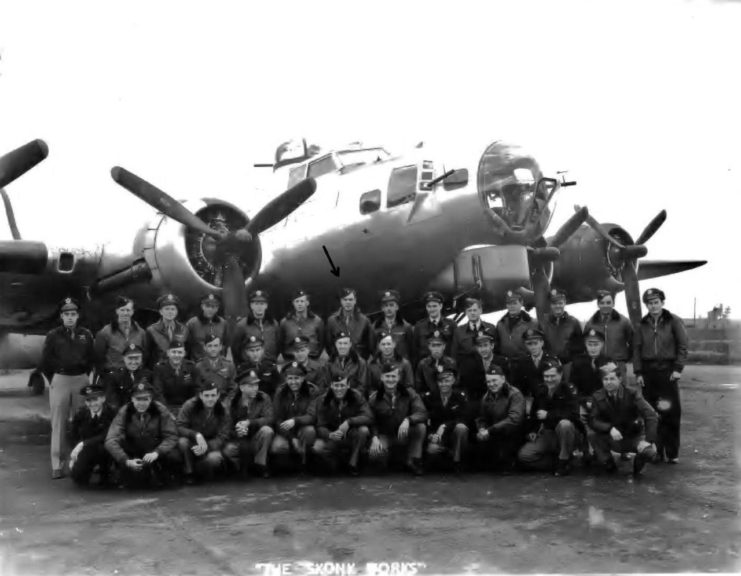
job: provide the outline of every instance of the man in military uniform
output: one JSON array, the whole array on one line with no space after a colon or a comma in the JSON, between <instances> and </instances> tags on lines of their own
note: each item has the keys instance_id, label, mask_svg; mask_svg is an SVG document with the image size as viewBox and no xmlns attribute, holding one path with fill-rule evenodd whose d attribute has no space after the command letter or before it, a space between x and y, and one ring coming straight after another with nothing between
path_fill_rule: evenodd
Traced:
<instances>
[{"instance_id":1,"label":"man in military uniform","mask_svg":"<svg viewBox=\"0 0 741 576\"><path fill-rule=\"evenodd\" d=\"M445 339L440 331L436 329L429 337L427 341L428 351L428 355L421 359L417 366L415 373L415 389L419 395L423 395L429 391L437 389L437 375L439 371L439 366L443 364L449 364L455 367L455 361L450 357L445 355Z\"/></svg>"},{"instance_id":2,"label":"man in military uniform","mask_svg":"<svg viewBox=\"0 0 741 576\"><path fill-rule=\"evenodd\" d=\"M495 364L491 364L486 373L487 391L480 403L478 415L475 422L477 432L474 438L477 467L484 469L500 468L504 471L511 471L516 455L523 441L525 417L525 399L518 389L508 383L503 369Z\"/></svg>"},{"instance_id":3,"label":"man in military uniform","mask_svg":"<svg viewBox=\"0 0 741 576\"><path fill-rule=\"evenodd\" d=\"M335 472L341 463L340 457L342 452L349 452L349 458L345 461L352 476L359 475L359 458L367 443L369 435L369 427L374 419L370 408L361 391L350 389L347 377L340 373L335 373L332 379L329 390L314 399L308 412L316 419L317 439L311 449L312 453L327 467L330 472Z\"/></svg>"},{"instance_id":4,"label":"man in military uniform","mask_svg":"<svg viewBox=\"0 0 741 576\"><path fill-rule=\"evenodd\" d=\"M613 362L609 362L601 367L603 388L593 394L590 415L590 442L599 461L604 465L607 472L612 473L618 469L611 452L636 452L632 468L634 475L639 475L646 462L655 460L657 453L655 444L657 432L657 415L646 400L633 389L623 386L619 366Z\"/></svg>"},{"instance_id":5,"label":"man in military uniform","mask_svg":"<svg viewBox=\"0 0 741 576\"><path fill-rule=\"evenodd\" d=\"M232 399L229 407L233 428L230 441L224 449L224 453L237 469L241 470L242 476L246 479L251 461L258 477L269 478L270 474L267 461L268 451L274 437L273 424L274 420L273 405L269 396L259 390L260 377L254 369L248 369L237 374L239 389Z\"/></svg>"},{"instance_id":6,"label":"man in military uniform","mask_svg":"<svg viewBox=\"0 0 741 576\"><path fill-rule=\"evenodd\" d=\"M97 380L107 387L107 377L124 367L124 354L130 348L132 344L141 349L144 355L149 351L149 340L146 332L133 318L135 307L133 300L123 296L118 296L115 301L115 319L96 333L94 345ZM129 394L122 400L122 404L128 402ZM143 360L146 364L148 359L144 356Z\"/></svg>"},{"instance_id":7,"label":"man in military uniform","mask_svg":"<svg viewBox=\"0 0 741 576\"><path fill-rule=\"evenodd\" d=\"M338 333L345 333L350 336L354 350L366 361L373 352L375 343L373 330L369 320L358 308L356 291L351 288L342 288L340 295L340 308L327 319L326 340L326 348L331 351Z\"/></svg>"},{"instance_id":8,"label":"man in military uniform","mask_svg":"<svg viewBox=\"0 0 741 576\"><path fill-rule=\"evenodd\" d=\"M453 338L451 356L455 359L458 366L462 366L466 359L477 359L477 338L482 334L489 336L492 342L494 348L498 348L496 343L497 337L496 326L490 323L481 320L482 308L481 299L469 297L464 300L465 312L467 320L465 324L456 327Z\"/></svg>"},{"instance_id":9,"label":"man in military uniform","mask_svg":"<svg viewBox=\"0 0 741 576\"><path fill-rule=\"evenodd\" d=\"M424 403L418 394L411 388L400 386L399 365L392 363L386 363L381 367L383 387L371 394L369 402L374 418L371 427L371 443L369 449L369 459L383 469L387 468L393 452L405 456L405 468L415 475L421 475L423 471L421 458L427 428L426 424L428 416Z\"/></svg>"},{"instance_id":10,"label":"man in military uniform","mask_svg":"<svg viewBox=\"0 0 741 576\"><path fill-rule=\"evenodd\" d=\"M563 367L557 358L543 362L542 371L544 382L537 387L528 420L527 443L518 451L518 462L523 468L535 470L553 470L556 476L568 475L571 470L571 459L575 446L581 442L581 434L584 430L579 414L579 406L576 388L570 383L562 381Z\"/></svg>"},{"instance_id":11,"label":"man in military uniform","mask_svg":"<svg viewBox=\"0 0 741 576\"><path fill-rule=\"evenodd\" d=\"M341 374L346 377L351 388L358 390L366 397L369 396L369 381L366 361L361 357L357 353L353 348L350 334L343 332L336 333L336 339L333 344L328 362L323 366L323 380L326 382L332 382L334 374Z\"/></svg>"},{"instance_id":12,"label":"man in military uniform","mask_svg":"<svg viewBox=\"0 0 741 576\"><path fill-rule=\"evenodd\" d=\"M523 334L528 330L539 329L537 321L530 316L523 308L523 298L520 293L510 290L505 294L505 301L507 312L496 324L499 348L497 352L506 358L511 366L515 360L527 356L528 352L523 339Z\"/></svg>"},{"instance_id":13,"label":"man in military uniform","mask_svg":"<svg viewBox=\"0 0 741 576\"><path fill-rule=\"evenodd\" d=\"M511 371L512 375L511 381L524 395L528 404L527 411L529 412L531 401L538 386L543 383L542 373L544 362L556 359L555 357L544 352L544 333L538 328L529 328L521 334L528 353L525 357L521 357L513 362Z\"/></svg>"},{"instance_id":14,"label":"man in military uniform","mask_svg":"<svg viewBox=\"0 0 741 576\"><path fill-rule=\"evenodd\" d=\"M423 298L428 316L416 323L413 330L414 340L414 360L418 363L429 354L428 341L435 332L439 333L445 343L445 355L450 356L452 348L452 341L456 326L453 320L443 317L442 313L444 300L441 293L434 291L430 291L425 294Z\"/></svg>"},{"instance_id":15,"label":"man in military uniform","mask_svg":"<svg viewBox=\"0 0 741 576\"><path fill-rule=\"evenodd\" d=\"M190 485L200 480L211 480L218 471L222 469L224 462L223 450L231 432L231 417L220 401L220 389L214 381L204 380L199 387L199 394L185 402L179 411L176 421L179 438L178 443L185 465L185 482Z\"/></svg>"},{"instance_id":16,"label":"man in military uniform","mask_svg":"<svg viewBox=\"0 0 741 576\"><path fill-rule=\"evenodd\" d=\"M381 332L390 333L394 339L396 352L411 362L414 342L413 327L399 315L399 308L401 300L399 292L395 290L385 290L381 296L381 309L383 316L377 320L373 326L376 336L376 342L379 341Z\"/></svg>"},{"instance_id":17,"label":"man in military uniform","mask_svg":"<svg viewBox=\"0 0 741 576\"><path fill-rule=\"evenodd\" d=\"M268 300L269 296L266 290L255 290L249 294L249 310L248 315L237 323L232 341L232 357L237 365L246 359L243 357L245 342L253 336L262 340L264 350L263 354L265 359L277 364L279 352L279 324L268 312L269 305Z\"/></svg>"},{"instance_id":18,"label":"man in military uniform","mask_svg":"<svg viewBox=\"0 0 741 576\"><path fill-rule=\"evenodd\" d=\"M309 341L308 337L302 335L295 337L292 348L292 354L295 362L296 362L305 369L305 381L316 386L320 392L324 392L329 387L329 383L324 379L322 366L319 361L309 357ZM283 371L290 363L287 363L282 370Z\"/></svg>"},{"instance_id":19,"label":"man in military uniform","mask_svg":"<svg viewBox=\"0 0 741 576\"><path fill-rule=\"evenodd\" d=\"M597 295L598 311L587 321L584 327L585 333L592 329L598 329L604 336L604 347L603 354L617 363L625 379L626 385L631 385L630 374L628 363L632 361L633 349L634 330L630 320L614 309L615 294L605 290L598 290Z\"/></svg>"},{"instance_id":20,"label":"man in military uniform","mask_svg":"<svg viewBox=\"0 0 741 576\"><path fill-rule=\"evenodd\" d=\"M294 360L291 349L296 336L306 336L309 340L309 357L318 361L324 348L325 334L324 321L310 310L309 301L309 296L304 290L300 289L293 294L292 305L293 309L280 321L280 336L281 352L285 360Z\"/></svg>"},{"instance_id":21,"label":"man in military uniform","mask_svg":"<svg viewBox=\"0 0 741 576\"><path fill-rule=\"evenodd\" d=\"M143 367L143 350L136 344L131 342L123 353L123 358L124 366L116 369L106 378L106 395L108 403L114 408L118 409L124 405L130 400L133 387L138 383L145 379L151 384L153 380L152 372L148 369Z\"/></svg>"},{"instance_id":22,"label":"man in military uniform","mask_svg":"<svg viewBox=\"0 0 741 576\"><path fill-rule=\"evenodd\" d=\"M176 319L178 315L179 300L174 294L166 294L158 299L157 303L161 318L147 328L148 337L150 348L149 358L152 365L167 359L170 342L176 341L183 345L184 350L188 339L188 328Z\"/></svg>"},{"instance_id":23,"label":"man in military uniform","mask_svg":"<svg viewBox=\"0 0 741 576\"><path fill-rule=\"evenodd\" d=\"M185 346L180 339L171 341L168 345L166 358L156 365L153 372L154 386L157 400L163 402L173 414L177 414L183 403L197 394L200 378L198 371L194 363L190 360L185 359Z\"/></svg>"},{"instance_id":24,"label":"man in military uniform","mask_svg":"<svg viewBox=\"0 0 741 576\"><path fill-rule=\"evenodd\" d=\"M568 376L569 365L573 358L583 351L583 339L580 321L565 311L567 296L564 290L553 288L550 293L551 312L547 316L543 325L546 350L552 355L558 358L564 368L566 375Z\"/></svg>"},{"instance_id":25,"label":"man in military uniform","mask_svg":"<svg viewBox=\"0 0 741 576\"><path fill-rule=\"evenodd\" d=\"M105 440L105 447L121 470L121 479L123 484L130 487L147 485L156 488L169 484L173 477L179 477L182 467L182 460L177 446L178 440L177 429L174 417L163 404L153 400L154 391L150 384L141 381L134 388L130 402L119 411L111 424Z\"/></svg>"},{"instance_id":26,"label":"man in military uniform","mask_svg":"<svg viewBox=\"0 0 741 576\"><path fill-rule=\"evenodd\" d=\"M379 339L376 352L368 363L368 371L369 383L371 391L379 390L382 386L382 378L381 367L386 363L394 363L399 367L400 375L400 381L399 386L404 387L414 387L414 372L409 360L400 355L395 349L396 343L392 333L383 331L378 334Z\"/></svg>"},{"instance_id":27,"label":"man in military uniform","mask_svg":"<svg viewBox=\"0 0 741 576\"><path fill-rule=\"evenodd\" d=\"M463 458L466 453L468 445L469 429L466 423L468 416L468 403L465 392L453 389L456 377L455 368L452 364L441 365L437 375L437 389L426 392L422 398L429 415L427 454L434 460L438 461L445 457L451 457L455 473L462 472Z\"/></svg>"},{"instance_id":28,"label":"man in military uniform","mask_svg":"<svg viewBox=\"0 0 741 576\"><path fill-rule=\"evenodd\" d=\"M494 337L489 331L481 331L477 337L475 343L476 356L465 356L459 365L460 385L465 392L469 402L475 403L479 401L486 392L486 372L491 364L496 364L503 368L506 366L506 358L494 354Z\"/></svg>"},{"instance_id":29,"label":"man in military uniform","mask_svg":"<svg viewBox=\"0 0 741 576\"><path fill-rule=\"evenodd\" d=\"M93 385L89 384L81 388L79 394L85 398L85 405L77 411L72 421L70 438L73 448L70 454L70 475L75 482L80 485L87 485L94 470L97 465L100 475L100 484L105 486L108 482L110 469L112 462L109 454L105 449L104 443L108 429L116 414L115 410L106 403L103 388L100 384Z\"/></svg>"},{"instance_id":30,"label":"man in military uniform","mask_svg":"<svg viewBox=\"0 0 741 576\"><path fill-rule=\"evenodd\" d=\"M212 382L216 383L221 399L224 400L232 395L236 390L235 378L236 374L234 363L223 356L223 346L220 337L216 334L210 334L206 336L204 343L204 357L196 364L196 368L201 379L206 382Z\"/></svg>"},{"instance_id":31,"label":"man in military uniform","mask_svg":"<svg viewBox=\"0 0 741 576\"><path fill-rule=\"evenodd\" d=\"M634 368L638 386L644 387L645 397L659 415L657 450L660 459L666 458L669 463L677 464L680 441L681 408L678 382L687 359L688 339L684 324L681 319L664 308L665 296L664 292L652 287L644 292L643 301L649 311L642 319L635 333Z\"/></svg>"},{"instance_id":32,"label":"man in military uniform","mask_svg":"<svg viewBox=\"0 0 741 576\"><path fill-rule=\"evenodd\" d=\"M68 456L68 451L66 427L71 415L75 413L80 404L79 389L90 382L89 375L94 366L93 334L87 329L78 325L79 317L79 304L74 298L65 298L59 308L62 325L47 333L43 348L40 369L49 382L50 391L49 396L52 431L51 436L51 462L53 479L63 478L62 468L64 459Z\"/></svg>"},{"instance_id":33,"label":"man in military uniform","mask_svg":"<svg viewBox=\"0 0 741 576\"><path fill-rule=\"evenodd\" d=\"M217 314L221 305L220 299L212 293L209 293L201 299L200 306L200 312L188 320L186 324L188 339L187 345L190 352L190 358L197 363L204 358L205 354L204 345L206 340L215 336L218 337L224 347L227 345L227 324L225 319Z\"/></svg>"},{"instance_id":34,"label":"man in military uniform","mask_svg":"<svg viewBox=\"0 0 741 576\"><path fill-rule=\"evenodd\" d=\"M282 374L286 382L277 389L274 400L275 434L270 450L271 454L278 456L296 455L299 459L302 472L306 470L307 458L308 451L316 439L315 418L309 412L310 405L319 393L318 388L306 380L306 368L295 360L285 365Z\"/></svg>"},{"instance_id":35,"label":"man in military uniform","mask_svg":"<svg viewBox=\"0 0 741 576\"><path fill-rule=\"evenodd\" d=\"M264 344L262 340L259 336L251 335L244 340L244 351L242 356L246 359L238 366L237 371L241 373L250 370L254 370L258 375L260 379L259 390L265 393L272 398L277 388L280 384L280 375L275 363L264 358Z\"/></svg>"}]
</instances>

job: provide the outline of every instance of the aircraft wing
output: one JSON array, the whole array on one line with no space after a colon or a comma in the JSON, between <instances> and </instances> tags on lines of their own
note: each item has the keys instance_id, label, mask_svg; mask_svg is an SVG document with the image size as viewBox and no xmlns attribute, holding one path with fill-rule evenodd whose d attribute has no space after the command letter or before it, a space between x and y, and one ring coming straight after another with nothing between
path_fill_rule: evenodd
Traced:
<instances>
[{"instance_id":1,"label":"aircraft wing","mask_svg":"<svg viewBox=\"0 0 741 576\"><path fill-rule=\"evenodd\" d=\"M687 260L683 261L677 260L645 260L641 259L637 275L639 280L642 280L665 276L693 269L706 264L707 260Z\"/></svg>"}]
</instances>

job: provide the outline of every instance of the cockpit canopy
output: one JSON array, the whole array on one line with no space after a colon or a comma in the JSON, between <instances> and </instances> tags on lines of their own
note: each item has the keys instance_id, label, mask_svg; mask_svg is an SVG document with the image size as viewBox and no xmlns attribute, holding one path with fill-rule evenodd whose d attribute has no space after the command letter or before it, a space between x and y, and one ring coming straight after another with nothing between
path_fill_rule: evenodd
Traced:
<instances>
[{"instance_id":1,"label":"cockpit canopy","mask_svg":"<svg viewBox=\"0 0 741 576\"><path fill-rule=\"evenodd\" d=\"M288 184L289 188L306 178L316 178L332 172L346 172L365 165L384 161L390 158L390 154L382 147L373 147L351 146L346 148L319 155L310 160L290 169Z\"/></svg>"}]
</instances>

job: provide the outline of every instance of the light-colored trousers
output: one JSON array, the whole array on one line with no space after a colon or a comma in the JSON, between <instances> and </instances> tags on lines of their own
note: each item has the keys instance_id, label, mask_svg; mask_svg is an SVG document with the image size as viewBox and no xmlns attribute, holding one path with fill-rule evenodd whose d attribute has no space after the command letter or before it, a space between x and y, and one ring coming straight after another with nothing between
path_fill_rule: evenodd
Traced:
<instances>
[{"instance_id":1,"label":"light-colored trousers","mask_svg":"<svg viewBox=\"0 0 741 576\"><path fill-rule=\"evenodd\" d=\"M51 465L53 470L61 469L62 461L68 457L70 450L67 437L67 425L84 401L80 393L81 388L90 383L89 376L85 374L73 376L54 374L51 381L49 396L52 431L51 432Z\"/></svg>"}]
</instances>

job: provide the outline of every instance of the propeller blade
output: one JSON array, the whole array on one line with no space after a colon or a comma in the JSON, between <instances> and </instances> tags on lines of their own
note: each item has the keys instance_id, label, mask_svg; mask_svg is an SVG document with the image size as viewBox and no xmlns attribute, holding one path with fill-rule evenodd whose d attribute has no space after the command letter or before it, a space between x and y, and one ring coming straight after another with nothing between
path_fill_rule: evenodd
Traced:
<instances>
[{"instance_id":1,"label":"propeller blade","mask_svg":"<svg viewBox=\"0 0 741 576\"><path fill-rule=\"evenodd\" d=\"M35 166L46 158L48 154L48 147L43 140L38 139L30 142L0 157L0 188L3 188Z\"/></svg>"},{"instance_id":2,"label":"propeller blade","mask_svg":"<svg viewBox=\"0 0 741 576\"><path fill-rule=\"evenodd\" d=\"M625 247L621 253L622 257L628 260L634 260L638 258L644 257L648 251L646 246L638 244L634 244Z\"/></svg>"},{"instance_id":3,"label":"propeller blade","mask_svg":"<svg viewBox=\"0 0 741 576\"><path fill-rule=\"evenodd\" d=\"M626 303L630 320L634 327L640 323L641 317L641 305L640 292L636 268L636 260L626 260L622 273L622 277L625 285L625 293Z\"/></svg>"},{"instance_id":4,"label":"propeller blade","mask_svg":"<svg viewBox=\"0 0 741 576\"><path fill-rule=\"evenodd\" d=\"M538 320L542 325L545 321L547 315L550 311L550 284L544 265L537 265L533 273L532 282L535 299L535 304Z\"/></svg>"},{"instance_id":5,"label":"propeller blade","mask_svg":"<svg viewBox=\"0 0 741 576\"><path fill-rule=\"evenodd\" d=\"M663 224L667 216L666 210L662 210L652 219L634 243L639 245L644 244L650 239Z\"/></svg>"},{"instance_id":6,"label":"propeller blade","mask_svg":"<svg viewBox=\"0 0 741 576\"><path fill-rule=\"evenodd\" d=\"M168 217L190 228L218 239L222 237L220 233L210 227L191 212L182 204L163 191L136 175L121 167L114 167L111 171L111 175L114 181L139 198Z\"/></svg>"},{"instance_id":7,"label":"propeller blade","mask_svg":"<svg viewBox=\"0 0 741 576\"><path fill-rule=\"evenodd\" d=\"M16 221L12 204L8 195L4 188L0 188L0 193L5 209L9 227L14 240L21 240L22 238Z\"/></svg>"},{"instance_id":8,"label":"propeller blade","mask_svg":"<svg viewBox=\"0 0 741 576\"><path fill-rule=\"evenodd\" d=\"M589 213L587 207L582 207L561 226L554 236L549 239L548 246L550 246L558 248L571 237L582 224L586 221L589 216Z\"/></svg>"},{"instance_id":9,"label":"propeller blade","mask_svg":"<svg viewBox=\"0 0 741 576\"><path fill-rule=\"evenodd\" d=\"M226 319L230 326L233 326L239 318L246 315L247 305L244 275L237 259L235 256L230 255L226 262L223 289L224 311Z\"/></svg>"},{"instance_id":10,"label":"propeller blade","mask_svg":"<svg viewBox=\"0 0 741 576\"><path fill-rule=\"evenodd\" d=\"M316 182L313 178L308 178L282 193L263 207L247 225L246 230L253 237L276 224L288 216L312 195L316 189Z\"/></svg>"},{"instance_id":11,"label":"propeller blade","mask_svg":"<svg viewBox=\"0 0 741 576\"><path fill-rule=\"evenodd\" d=\"M600 223L595 220L591 215L587 215L586 222L608 242L620 249L624 249L624 246L609 234ZM577 204L573 207L577 212L581 209Z\"/></svg>"}]
</instances>

